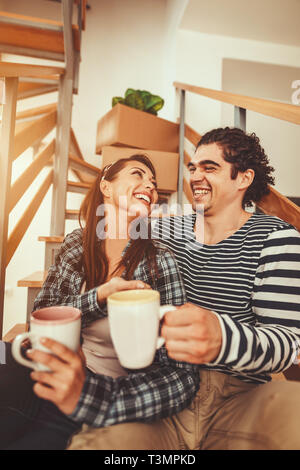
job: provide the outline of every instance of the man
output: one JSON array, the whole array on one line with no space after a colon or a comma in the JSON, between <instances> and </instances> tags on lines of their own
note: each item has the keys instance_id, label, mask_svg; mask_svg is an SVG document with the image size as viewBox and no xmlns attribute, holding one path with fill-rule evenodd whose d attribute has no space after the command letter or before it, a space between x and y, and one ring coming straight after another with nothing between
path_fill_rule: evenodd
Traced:
<instances>
[{"instance_id":1,"label":"man","mask_svg":"<svg viewBox=\"0 0 300 470\"><path fill-rule=\"evenodd\" d=\"M300 449L299 408L300 384L292 382L270 382L271 374L283 371L295 361L299 347L300 323L300 235L293 227L278 218L250 213L245 210L251 203L259 201L268 191L268 184L273 184L272 171L258 138L254 134L248 135L239 129L224 128L211 131L203 136L189 165L194 215L163 219L156 224L154 234L174 252L184 279L188 303L166 314L162 330L169 356L174 359L199 365L200 389L192 405L177 415L151 424L129 423L87 433L80 445L92 441L95 448L110 449L158 449L156 436L168 436L168 449ZM205 213L198 224L197 213L200 209ZM204 239L200 236L202 231L201 221L204 225Z\"/></svg>"},{"instance_id":2,"label":"man","mask_svg":"<svg viewBox=\"0 0 300 470\"><path fill-rule=\"evenodd\" d=\"M170 236L164 240L174 252L182 272L189 303L176 311L167 313L162 333L166 340L166 347L171 358L192 363L200 364L199 434L196 438L199 448L296 448L300 449L300 432L297 425L300 417L299 397L300 383L271 383L257 387L270 380L270 375L288 368L296 358L299 347L300 317L300 235L293 227L277 218L264 215L251 214L244 209L252 202L257 202L268 191L267 185L273 182L267 158L255 135L247 135L239 129L215 129L205 134L199 143L189 167L194 211L200 204L204 212L204 241L203 246L194 239L194 233L187 233L180 242L175 236L189 217L174 221ZM201 399L201 391L208 396ZM164 232L163 222L160 228Z\"/></svg>"}]
</instances>

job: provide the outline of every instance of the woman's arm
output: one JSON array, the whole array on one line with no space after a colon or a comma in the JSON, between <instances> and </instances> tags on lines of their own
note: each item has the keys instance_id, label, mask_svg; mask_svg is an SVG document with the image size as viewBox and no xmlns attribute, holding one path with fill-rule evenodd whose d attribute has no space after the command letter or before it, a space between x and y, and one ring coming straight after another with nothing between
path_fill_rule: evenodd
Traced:
<instances>
[{"instance_id":1,"label":"woman's arm","mask_svg":"<svg viewBox=\"0 0 300 470\"><path fill-rule=\"evenodd\" d=\"M33 359L46 364L51 368L59 371L61 379L54 382L53 374L34 372L32 377L39 382L34 390L41 397L52 401L73 420L91 425L95 427L100 427L130 421L151 421L169 416L180 411L190 404L199 388L199 374L198 367L191 364L177 362L169 359L164 348L160 349L156 357L156 361L148 368L140 372L136 371L127 376L121 376L116 379L87 371L84 375L82 363L78 360L79 356L67 349L64 353L53 350L60 360L35 350ZM180 305L185 302L185 293L181 277L174 257L171 253L159 251L158 260L158 274L155 287L160 291L162 304ZM146 282L145 266L141 262L137 276L143 275ZM52 387L57 387L57 393L43 386L40 382L47 383ZM46 346L51 349L51 344ZM63 388L62 392L58 391Z\"/></svg>"},{"instance_id":2,"label":"woman's arm","mask_svg":"<svg viewBox=\"0 0 300 470\"><path fill-rule=\"evenodd\" d=\"M57 305L68 305L79 309L82 313L82 326L83 328L93 321L102 317L107 316L107 312L105 300L111 294L120 290L147 288L151 287L140 280L127 281L119 277L114 278L102 285L80 294L81 288L85 279L85 275L82 269L82 242L80 230L75 230L71 234L67 235L55 259L55 262L49 269L47 277L41 289L35 300L33 310L37 310L46 307Z\"/></svg>"}]
</instances>

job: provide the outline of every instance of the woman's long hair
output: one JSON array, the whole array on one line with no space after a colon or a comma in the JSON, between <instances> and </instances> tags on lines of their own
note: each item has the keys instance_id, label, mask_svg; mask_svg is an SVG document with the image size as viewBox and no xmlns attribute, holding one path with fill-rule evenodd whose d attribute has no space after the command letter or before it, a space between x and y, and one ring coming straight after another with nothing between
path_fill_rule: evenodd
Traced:
<instances>
[{"instance_id":1,"label":"woman's long hair","mask_svg":"<svg viewBox=\"0 0 300 470\"><path fill-rule=\"evenodd\" d=\"M104 242L97 234L97 224L106 216L102 215L96 215L97 208L104 203L103 195L100 189L100 183L103 177L108 181L113 181L129 161L137 161L142 163L150 169L154 177L156 177L156 173L152 163L146 155L141 154L137 154L128 158L124 158L117 161L111 165L106 167L100 172L83 201L79 213L79 222L83 232L83 266L86 276L86 291L102 284L107 280L109 268L108 260L105 253ZM149 272L152 277L157 274L156 257L156 249L151 237L151 226L149 222L147 226L148 234L147 238L139 238L132 240L123 257L113 273L115 273L121 268L125 268L124 278L128 280L132 279L134 271L143 258L146 256ZM85 221L85 226L81 225L83 220Z\"/></svg>"}]
</instances>

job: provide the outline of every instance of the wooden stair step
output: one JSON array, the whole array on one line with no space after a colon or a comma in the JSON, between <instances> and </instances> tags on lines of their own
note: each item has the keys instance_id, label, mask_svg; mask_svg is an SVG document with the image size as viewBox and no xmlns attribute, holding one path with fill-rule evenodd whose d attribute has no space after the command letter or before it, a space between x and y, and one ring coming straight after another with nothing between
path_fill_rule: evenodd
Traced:
<instances>
[{"instance_id":1,"label":"wooden stair step","mask_svg":"<svg viewBox=\"0 0 300 470\"><path fill-rule=\"evenodd\" d=\"M51 75L57 76L64 74L65 70L63 67L51 66L17 63L1 61L0 64L0 77L38 77L40 78ZM1 32L1 26L0 29Z\"/></svg>"},{"instance_id":2,"label":"wooden stair step","mask_svg":"<svg viewBox=\"0 0 300 470\"><path fill-rule=\"evenodd\" d=\"M79 214L79 210L73 210L67 209L65 212L65 218L69 220L78 220Z\"/></svg>"},{"instance_id":3,"label":"wooden stair step","mask_svg":"<svg viewBox=\"0 0 300 470\"><path fill-rule=\"evenodd\" d=\"M7 332L3 338L3 341L8 342L12 342L16 336L25 332L28 331L28 325L24 323L25 324L20 324L22 323L14 325L8 332Z\"/></svg>"},{"instance_id":4,"label":"wooden stair step","mask_svg":"<svg viewBox=\"0 0 300 470\"><path fill-rule=\"evenodd\" d=\"M19 81L18 88L18 92L17 99L19 100L32 97L37 96L48 93L52 93L58 91L58 83L54 84L41 83L35 82L23 82Z\"/></svg>"},{"instance_id":5,"label":"wooden stair step","mask_svg":"<svg viewBox=\"0 0 300 470\"><path fill-rule=\"evenodd\" d=\"M49 243L63 243L64 237L62 236L39 236L38 239L39 241L43 241Z\"/></svg>"},{"instance_id":6,"label":"wooden stair step","mask_svg":"<svg viewBox=\"0 0 300 470\"><path fill-rule=\"evenodd\" d=\"M41 51L48 54L48 58L52 58L58 60L64 60L64 42L63 23L51 20L27 16L0 11L0 50L7 52L17 53L19 48L20 54L27 49L32 52L27 55L40 56L36 51ZM74 47L76 51L80 51L80 33L78 25L72 25ZM56 55L51 57L51 53Z\"/></svg>"},{"instance_id":7,"label":"wooden stair step","mask_svg":"<svg viewBox=\"0 0 300 470\"><path fill-rule=\"evenodd\" d=\"M20 287L28 287L41 288L47 276L47 271L37 271L18 281L17 286Z\"/></svg>"},{"instance_id":8,"label":"wooden stair step","mask_svg":"<svg viewBox=\"0 0 300 470\"><path fill-rule=\"evenodd\" d=\"M52 103L50 104L38 107L32 108L17 112L16 117L17 120L34 118L39 117L45 114L47 114L53 111L57 110L57 103Z\"/></svg>"},{"instance_id":9,"label":"wooden stair step","mask_svg":"<svg viewBox=\"0 0 300 470\"><path fill-rule=\"evenodd\" d=\"M84 194L90 189L91 185L90 183L80 182L68 181L67 184L67 189L69 192L82 193Z\"/></svg>"}]
</instances>

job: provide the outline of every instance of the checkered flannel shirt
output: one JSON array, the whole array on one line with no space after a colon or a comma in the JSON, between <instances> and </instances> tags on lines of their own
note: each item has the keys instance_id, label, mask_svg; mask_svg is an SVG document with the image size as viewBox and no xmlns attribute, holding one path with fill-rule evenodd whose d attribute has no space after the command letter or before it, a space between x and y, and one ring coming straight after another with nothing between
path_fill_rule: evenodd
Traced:
<instances>
[{"instance_id":1,"label":"checkered flannel shirt","mask_svg":"<svg viewBox=\"0 0 300 470\"><path fill-rule=\"evenodd\" d=\"M179 412L190 404L199 387L199 371L198 366L172 360L167 356L165 348L160 348L156 354L153 364L147 368L139 371L128 371L128 376L121 376L117 378L93 373L87 369L85 382L80 398L74 411L68 416L75 421L97 427L102 427L130 421L138 421L147 422L166 417ZM83 328L95 320L107 315L106 306L99 306L97 299L97 287L81 294L81 290L85 277L82 266L82 231L78 229L67 235L55 260L55 264L51 266L43 286L34 303L34 310L53 305L70 305L81 310ZM161 304L181 305L187 301L181 276L173 254L167 249L155 241L157 248L157 255L158 275L153 279L149 271L146 260L144 258L134 272L134 279L142 280L160 292Z\"/></svg>"}]
</instances>

